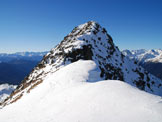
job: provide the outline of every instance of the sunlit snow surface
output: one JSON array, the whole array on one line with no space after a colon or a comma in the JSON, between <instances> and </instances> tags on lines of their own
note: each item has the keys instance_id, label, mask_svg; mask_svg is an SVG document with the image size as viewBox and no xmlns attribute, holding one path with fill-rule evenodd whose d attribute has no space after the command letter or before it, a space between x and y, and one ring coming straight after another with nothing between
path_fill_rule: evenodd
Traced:
<instances>
[{"instance_id":1,"label":"sunlit snow surface","mask_svg":"<svg viewBox=\"0 0 162 122\"><path fill-rule=\"evenodd\" d=\"M46 82L55 80L55 82L51 82L49 86L55 89L62 87L67 87L64 82L68 82L68 85L79 84L78 79L78 75L76 79L71 78L74 75L79 74L83 72L79 72L74 71L71 75L66 76L66 78L70 78L69 80L63 80L63 74L54 73L61 69L73 62L77 61L80 59L89 60L93 60L96 64L98 68L89 72L92 76L82 80L83 84L86 81L93 82L100 81L99 74L102 80L109 79L120 80L124 81L129 84L150 93L157 95L162 96L162 81L149 73L141 67L133 60L131 60L123 55L118 48L113 42L111 36L107 33L106 29L102 27L97 23L93 21L90 21L86 23L74 28L71 33L68 34L56 47L52 49L44 56L42 60L32 71L22 82L22 83L6 101L2 103L1 107L11 104L20 98L25 97L31 90L35 90L35 86L39 86L42 82ZM61 82L55 79L60 75ZM87 66L84 67L85 71ZM54 78L50 76L56 77ZM69 72L66 73L69 74ZM81 76L82 77L83 73Z\"/></svg>"},{"instance_id":2,"label":"sunlit snow surface","mask_svg":"<svg viewBox=\"0 0 162 122\"><path fill-rule=\"evenodd\" d=\"M162 50L160 49L144 50L146 49L141 49L137 50L123 50L123 54L131 58L131 59L135 59L141 63L148 62L157 62L162 63Z\"/></svg>"},{"instance_id":3,"label":"sunlit snow surface","mask_svg":"<svg viewBox=\"0 0 162 122\"><path fill-rule=\"evenodd\" d=\"M152 95L143 91L141 91L136 88L131 86L126 83L119 81L110 80L104 81L100 81L98 69L96 68L96 64L92 61L83 61L81 60L74 63L68 65L62 68L53 74L49 75L44 81L44 82L37 87L28 94L24 94L26 95L16 102L12 104L7 106L0 110L0 120L3 122L162 122L162 100L160 97Z\"/></svg>"}]
</instances>

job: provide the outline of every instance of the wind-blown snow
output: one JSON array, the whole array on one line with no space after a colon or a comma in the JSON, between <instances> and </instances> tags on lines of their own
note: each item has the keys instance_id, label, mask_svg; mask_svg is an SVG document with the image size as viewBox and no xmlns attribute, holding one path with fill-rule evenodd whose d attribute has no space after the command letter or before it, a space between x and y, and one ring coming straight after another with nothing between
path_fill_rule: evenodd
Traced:
<instances>
[{"instance_id":1,"label":"wind-blown snow","mask_svg":"<svg viewBox=\"0 0 162 122\"><path fill-rule=\"evenodd\" d=\"M42 83L28 94L26 95L16 102L7 106L0 110L0 120L4 122L150 122L160 122L162 119L162 100L159 96L155 96L140 90L125 83L120 81L110 80L100 81L98 70L94 61L86 61L80 60L70 64L62 68L56 72L48 75L43 83ZM93 79L98 79L96 80L93 83Z\"/></svg>"}]
</instances>

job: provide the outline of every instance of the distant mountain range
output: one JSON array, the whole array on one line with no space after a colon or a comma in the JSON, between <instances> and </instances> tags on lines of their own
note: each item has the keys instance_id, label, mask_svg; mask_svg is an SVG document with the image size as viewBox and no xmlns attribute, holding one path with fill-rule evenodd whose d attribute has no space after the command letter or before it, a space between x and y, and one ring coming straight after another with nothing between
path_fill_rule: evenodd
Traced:
<instances>
[{"instance_id":1,"label":"distant mountain range","mask_svg":"<svg viewBox=\"0 0 162 122\"><path fill-rule=\"evenodd\" d=\"M131 59L134 59L135 60L143 67L148 71L157 77L161 79L162 79L162 50L160 49L144 50L146 49L141 49L137 50L123 50L123 54L127 56Z\"/></svg>"},{"instance_id":2,"label":"distant mountain range","mask_svg":"<svg viewBox=\"0 0 162 122\"><path fill-rule=\"evenodd\" d=\"M140 63L151 62L155 62L162 63L162 50L160 49L152 49L150 50L140 49L138 50L123 50L123 54L126 55L132 59L134 59L140 62Z\"/></svg>"},{"instance_id":3,"label":"distant mountain range","mask_svg":"<svg viewBox=\"0 0 162 122\"><path fill-rule=\"evenodd\" d=\"M25 60L36 61L40 61L42 58L47 52L47 51L43 52L19 52L10 54L4 53L0 53L0 62L9 62L16 59L17 60Z\"/></svg>"},{"instance_id":4,"label":"distant mountain range","mask_svg":"<svg viewBox=\"0 0 162 122\"><path fill-rule=\"evenodd\" d=\"M45 52L19 52L11 54L4 53L0 53L0 69L4 69L2 70L0 70L0 84L7 83L17 85L25 78L37 64L48 51L43 51ZM161 79L162 79L162 50L160 49L144 50L146 49L140 49L138 50L124 50L122 51L124 55L128 56L130 59L134 59L135 60L143 67L148 71L157 77Z\"/></svg>"},{"instance_id":5,"label":"distant mountain range","mask_svg":"<svg viewBox=\"0 0 162 122\"><path fill-rule=\"evenodd\" d=\"M0 54L0 84L6 83L11 84L18 85L32 70L47 52L17 52L19 53L9 54Z\"/></svg>"}]
</instances>

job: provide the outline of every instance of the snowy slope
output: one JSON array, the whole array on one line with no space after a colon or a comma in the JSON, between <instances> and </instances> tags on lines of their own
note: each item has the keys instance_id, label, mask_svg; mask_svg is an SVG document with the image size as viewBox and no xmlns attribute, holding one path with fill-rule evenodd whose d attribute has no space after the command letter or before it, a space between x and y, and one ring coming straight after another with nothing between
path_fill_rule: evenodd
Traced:
<instances>
[{"instance_id":1,"label":"snowy slope","mask_svg":"<svg viewBox=\"0 0 162 122\"><path fill-rule=\"evenodd\" d=\"M12 104L7 106L0 110L0 120L4 122L110 122L149 122L160 122L162 119L162 98L158 97L139 90L121 81L110 80L100 81L100 73L98 69L97 64L93 61L86 61L80 60L64 67L54 73L49 75L41 84L24 97L18 101Z\"/></svg>"},{"instance_id":2,"label":"snowy slope","mask_svg":"<svg viewBox=\"0 0 162 122\"><path fill-rule=\"evenodd\" d=\"M0 102L4 101L11 93L12 91L16 89L17 86L16 85L2 84L0 86Z\"/></svg>"},{"instance_id":3,"label":"snowy slope","mask_svg":"<svg viewBox=\"0 0 162 122\"><path fill-rule=\"evenodd\" d=\"M107 79L124 81L140 89L150 93L162 96L162 81L154 76L150 74L141 67L127 57L125 57L115 45L111 37L107 32L105 28L101 27L97 22L91 21L74 28L71 33L66 36L63 41L59 44L43 57L42 61L36 66L33 70L22 82L17 88L10 96L2 105L3 106L16 102L25 96L38 86L44 82L47 78L67 65L77 61L81 59L84 60L92 60L96 63L98 70L100 74L100 79L107 80Z\"/></svg>"},{"instance_id":4,"label":"snowy slope","mask_svg":"<svg viewBox=\"0 0 162 122\"><path fill-rule=\"evenodd\" d=\"M131 58L131 59L135 59L141 63L150 62L157 62L162 63L162 50L161 49L157 49L147 50L142 49L138 50L123 50L123 54Z\"/></svg>"},{"instance_id":5,"label":"snowy slope","mask_svg":"<svg viewBox=\"0 0 162 122\"><path fill-rule=\"evenodd\" d=\"M64 40L43 57L43 59L23 81L11 95L1 104L0 115L0 119L4 122L82 122L119 122L158 122L162 120L162 98L151 94L154 94L162 96L161 80L150 74L132 60L122 54L119 49L115 46L111 37L104 28L103 28L96 22L91 21L77 27L69 34L64 39Z\"/></svg>"}]
</instances>

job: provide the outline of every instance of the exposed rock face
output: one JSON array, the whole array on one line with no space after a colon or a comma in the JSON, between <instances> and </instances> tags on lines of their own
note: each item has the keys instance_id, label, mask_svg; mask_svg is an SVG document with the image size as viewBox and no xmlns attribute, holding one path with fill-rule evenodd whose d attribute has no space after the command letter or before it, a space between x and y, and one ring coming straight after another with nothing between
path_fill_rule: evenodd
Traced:
<instances>
[{"instance_id":1,"label":"exposed rock face","mask_svg":"<svg viewBox=\"0 0 162 122\"><path fill-rule=\"evenodd\" d=\"M44 81L45 78L50 74L50 75L66 65L79 60L94 60L97 65L100 72L100 77L103 79L121 80L148 92L162 96L162 92L161 81L157 78L153 76L146 71L141 67L139 66L133 61L124 56L114 44L111 36L107 33L106 29L101 27L97 22L90 21L73 29L71 33L66 36L63 41L59 44L43 57L42 61L34 68L30 75L25 78L19 86L10 96L2 105L4 106L11 103L16 101L21 98L25 94L30 92L34 88Z\"/></svg>"}]
</instances>

